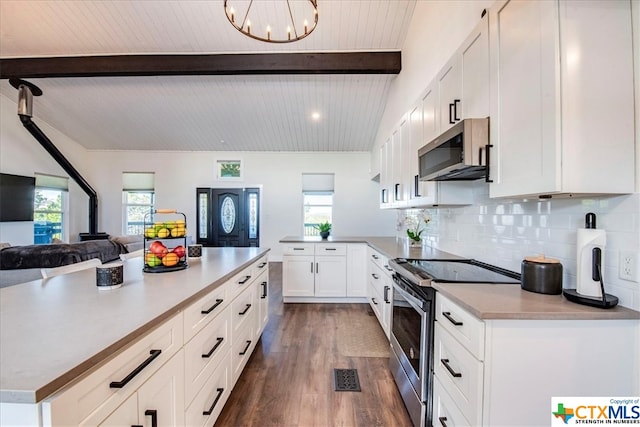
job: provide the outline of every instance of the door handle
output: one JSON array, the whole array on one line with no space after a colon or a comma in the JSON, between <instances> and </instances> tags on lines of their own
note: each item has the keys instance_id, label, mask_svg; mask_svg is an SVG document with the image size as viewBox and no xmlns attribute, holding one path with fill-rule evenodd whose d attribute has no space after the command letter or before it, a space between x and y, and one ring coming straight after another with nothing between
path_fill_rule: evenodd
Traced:
<instances>
[{"instance_id":1,"label":"door handle","mask_svg":"<svg viewBox=\"0 0 640 427\"><path fill-rule=\"evenodd\" d=\"M240 315L245 315L251 307L253 305L249 304L246 304L246 305L245 309L241 312L237 313Z\"/></svg>"},{"instance_id":2,"label":"door handle","mask_svg":"<svg viewBox=\"0 0 640 427\"><path fill-rule=\"evenodd\" d=\"M241 356L246 354L252 342L251 340L247 340L246 342L246 346L243 351L238 354L241 355Z\"/></svg>"},{"instance_id":3,"label":"door handle","mask_svg":"<svg viewBox=\"0 0 640 427\"><path fill-rule=\"evenodd\" d=\"M391 301L389 300L388 293L390 289L390 287L389 286L385 286L384 289L384 300L386 303L390 303Z\"/></svg>"},{"instance_id":4,"label":"door handle","mask_svg":"<svg viewBox=\"0 0 640 427\"><path fill-rule=\"evenodd\" d=\"M151 427L157 427L158 423L157 416L157 410L146 410L145 412L145 416L150 416L151 418Z\"/></svg>"},{"instance_id":5,"label":"door handle","mask_svg":"<svg viewBox=\"0 0 640 427\"><path fill-rule=\"evenodd\" d=\"M451 103L449 105L449 124L455 124L454 117L453 109L455 104Z\"/></svg>"},{"instance_id":6,"label":"door handle","mask_svg":"<svg viewBox=\"0 0 640 427\"><path fill-rule=\"evenodd\" d=\"M224 391L224 388L218 388L216 389L217 393L216 397L214 400L208 411L203 411L203 416L208 416L212 414L214 409L214 408L218 402Z\"/></svg>"},{"instance_id":7,"label":"door handle","mask_svg":"<svg viewBox=\"0 0 640 427\"><path fill-rule=\"evenodd\" d=\"M211 312L223 302L223 299L216 299L216 303L208 309L207 310L203 310L202 309L201 314L208 314Z\"/></svg>"},{"instance_id":8,"label":"door handle","mask_svg":"<svg viewBox=\"0 0 640 427\"><path fill-rule=\"evenodd\" d=\"M261 299L265 299L267 296L267 282L265 281L264 280L261 284L261 285L263 288L263 292L261 296Z\"/></svg>"},{"instance_id":9,"label":"door handle","mask_svg":"<svg viewBox=\"0 0 640 427\"><path fill-rule=\"evenodd\" d=\"M223 337L218 337L217 340L216 344L214 345L208 353L204 354L201 355L202 358L209 358L222 343L224 339Z\"/></svg>"},{"instance_id":10,"label":"door handle","mask_svg":"<svg viewBox=\"0 0 640 427\"><path fill-rule=\"evenodd\" d=\"M129 382L145 368L156 358L163 352L159 349L150 351L150 356L138 366L121 381L115 381L110 383L109 388L122 388Z\"/></svg>"},{"instance_id":11,"label":"door handle","mask_svg":"<svg viewBox=\"0 0 640 427\"><path fill-rule=\"evenodd\" d=\"M461 120L458 116L458 104L460 103L460 99L454 99L454 118L453 118L455 123L455 121L459 121Z\"/></svg>"},{"instance_id":12,"label":"door handle","mask_svg":"<svg viewBox=\"0 0 640 427\"><path fill-rule=\"evenodd\" d=\"M462 373L457 372L453 370L453 369L449 364L449 359L440 359L441 362L452 376L458 378L462 377Z\"/></svg>"},{"instance_id":13,"label":"door handle","mask_svg":"<svg viewBox=\"0 0 640 427\"><path fill-rule=\"evenodd\" d=\"M464 323L456 320L451 316L451 312L442 312L443 316L449 320L453 325L458 326L462 326L463 324Z\"/></svg>"}]
</instances>

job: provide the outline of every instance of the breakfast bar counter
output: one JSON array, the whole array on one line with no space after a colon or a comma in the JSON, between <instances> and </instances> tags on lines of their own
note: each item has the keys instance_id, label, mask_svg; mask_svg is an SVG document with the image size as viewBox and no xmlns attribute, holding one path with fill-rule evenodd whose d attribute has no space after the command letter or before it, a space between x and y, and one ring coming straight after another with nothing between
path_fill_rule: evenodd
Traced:
<instances>
[{"instance_id":1,"label":"breakfast bar counter","mask_svg":"<svg viewBox=\"0 0 640 427\"><path fill-rule=\"evenodd\" d=\"M203 257L189 260L189 266L185 270L163 273L143 273L143 258L134 258L124 262L124 281L121 287L109 290L99 290L96 285L96 272L95 268L0 289L0 403L38 403L77 378L91 371L145 334L183 310L190 304L218 287L266 254L269 248L203 248Z\"/></svg>"}]
</instances>

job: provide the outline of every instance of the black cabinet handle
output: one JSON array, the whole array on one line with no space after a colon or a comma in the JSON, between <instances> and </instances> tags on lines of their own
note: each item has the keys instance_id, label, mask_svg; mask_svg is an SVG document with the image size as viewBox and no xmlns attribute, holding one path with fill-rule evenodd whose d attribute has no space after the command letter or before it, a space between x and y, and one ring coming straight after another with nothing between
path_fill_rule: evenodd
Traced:
<instances>
[{"instance_id":1,"label":"black cabinet handle","mask_svg":"<svg viewBox=\"0 0 640 427\"><path fill-rule=\"evenodd\" d=\"M335 251L338 249L336 248L324 248L325 251Z\"/></svg>"},{"instance_id":2,"label":"black cabinet handle","mask_svg":"<svg viewBox=\"0 0 640 427\"><path fill-rule=\"evenodd\" d=\"M395 271L387 265L384 265L384 267L387 271L391 272Z\"/></svg>"},{"instance_id":3,"label":"black cabinet handle","mask_svg":"<svg viewBox=\"0 0 640 427\"><path fill-rule=\"evenodd\" d=\"M381 203L386 203L388 202L387 197L387 189L382 189L381 192Z\"/></svg>"},{"instance_id":4,"label":"black cabinet handle","mask_svg":"<svg viewBox=\"0 0 640 427\"><path fill-rule=\"evenodd\" d=\"M455 104L451 103L449 105L449 124L455 124L455 121L453 120L454 116L453 109Z\"/></svg>"},{"instance_id":5,"label":"black cabinet handle","mask_svg":"<svg viewBox=\"0 0 640 427\"><path fill-rule=\"evenodd\" d=\"M305 249L306 248L302 248L294 247L293 250L296 251L304 251Z\"/></svg>"},{"instance_id":6,"label":"black cabinet handle","mask_svg":"<svg viewBox=\"0 0 640 427\"><path fill-rule=\"evenodd\" d=\"M266 264L267 266L267 262L264 262L258 265L258 268L262 269Z\"/></svg>"},{"instance_id":7,"label":"black cabinet handle","mask_svg":"<svg viewBox=\"0 0 640 427\"><path fill-rule=\"evenodd\" d=\"M453 325L458 326L462 326L464 322L460 322L456 320L452 317L450 312L442 312L443 316L449 320Z\"/></svg>"},{"instance_id":8,"label":"black cabinet handle","mask_svg":"<svg viewBox=\"0 0 640 427\"><path fill-rule=\"evenodd\" d=\"M315 266L316 265L315 269L316 267L316 274L319 273L319 263L316 262Z\"/></svg>"},{"instance_id":9,"label":"black cabinet handle","mask_svg":"<svg viewBox=\"0 0 640 427\"><path fill-rule=\"evenodd\" d=\"M202 309L201 314L208 314L210 313L223 302L223 299L216 299L216 300L215 304L208 309L207 310L203 310Z\"/></svg>"},{"instance_id":10,"label":"black cabinet handle","mask_svg":"<svg viewBox=\"0 0 640 427\"><path fill-rule=\"evenodd\" d=\"M218 337L217 340L216 344L212 347L208 353L200 355L204 358L209 358L222 343L224 339L223 337Z\"/></svg>"},{"instance_id":11,"label":"black cabinet handle","mask_svg":"<svg viewBox=\"0 0 640 427\"><path fill-rule=\"evenodd\" d=\"M375 299L376 298L371 298L372 301L374 305L377 305L378 304Z\"/></svg>"},{"instance_id":12,"label":"black cabinet handle","mask_svg":"<svg viewBox=\"0 0 640 427\"><path fill-rule=\"evenodd\" d=\"M267 282L265 281L264 280L261 284L261 285L263 288L263 292L261 296L261 299L265 299L267 296Z\"/></svg>"},{"instance_id":13,"label":"black cabinet handle","mask_svg":"<svg viewBox=\"0 0 640 427\"><path fill-rule=\"evenodd\" d=\"M458 104L460 103L460 99L454 99L454 121L459 121L461 120L459 116L458 118Z\"/></svg>"},{"instance_id":14,"label":"black cabinet handle","mask_svg":"<svg viewBox=\"0 0 640 427\"><path fill-rule=\"evenodd\" d=\"M311 264L311 269L310 271L313 275L314 271L313 262L309 263Z\"/></svg>"},{"instance_id":15,"label":"black cabinet handle","mask_svg":"<svg viewBox=\"0 0 640 427\"><path fill-rule=\"evenodd\" d=\"M240 315L245 315L251 307L251 304L246 304L246 308L241 312L237 313Z\"/></svg>"},{"instance_id":16,"label":"black cabinet handle","mask_svg":"<svg viewBox=\"0 0 640 427\"><path fill-rule=\"evenodd\" d=\"M493 146L492 144L488 144L486 145L485 146L486 168L485 182L490 183L494 182L490 177L490 153L491 149Z\"/></svg>"},{"instance_id":17,"label":"black cabinet handle","mask_svg":"<svg viewBox=\"0 0 640 427\"><path fill-rule=\"evenodd\" d=\"M111 382L109 386L111 388L122 388L129 382L137 375L155 359L161 354L161 349L155 350L150 350L150 356L137 367L122 380L118 381Z\"/></svg>"},{"instance_id":18,"label":"black cabinet handle","mask_svg":"<svg viewBox=\"0 0 640 427\"><path fill-rule=\"evenodd\" d=\"M422 197L421 193L420 195L419 184L419 175L415 175L414 178L414 196L417 197Z\"/></svg>"},{"instance_id":19,"label":"black cabinet handle","mask_svg":"<svg viewBox=\"0 0 640 427\"><path fill-rule=\"evenodd\" d=\"M448 427L446 423L447 419L446 417L439 417L438 419L442 427Z\"/></svg>"},{"instance_id":20,"label":"black cabinet handle","mask_svg":"<svg viewBox=\"0 0 640 427\"><path fill-rule=\"evenodd\" d=\"M378 260L379 258L377 255L373 254L371 255L373 259Z\"/></svg>"},{"instance_id":21,"label":"black cabinet handle","mask_svg":"<svg viewBox=\"0 0 640 427\"><path fill-rule=\"evenodd\" d=\"M247 276L245 276L243 280L238 281L238 284L244 284L252 277L249 275Z\"/></svg>"},{"instance_id":22,"label":"black cabinet handle","mask_svg":"<svg viewBox=\"0 0 640 427\"><path fill-rule=\"evenodd\" d=\"M394 200L396 201L400 201L399 192L400 183L396 183L394 186Z\"/></svg>"},{"instance_id":23,"label":"black cabinet handle","mask_svg":"<svg viewBox=\"0 0 640 427\"><path fill-rule=\"evenodd\" d=\"M246 342L246 346L243 351L238 354L240 355L245 355L247 352L252 342L251 340L247 340Z\"/></svg>"},{"instance_id":24,"label":"black cabinet handle","mask_svg":"<svg viewBox=\"0 0 640 427\"><path fill-rule=\"evenodd\" d=\"M390 303L391 302L388 297L388 293L390 289L390 287L389 286L385 286L384 289L384 300L386 303Z\"/></svg>"},{"instance_id":25,"label":"black cabinet handle","mask_svg":"<svg viewBox=\"0 0 640 427\"><path fill-rule=\"evenodd\" d=\"M379 278L379 276L374 273L371 274L371 275L374 279L378 280Z\"/></svg>"},{"instance_id":26,"label":"black cabinet handle","mask_svg":"<svg viewBox=\"0 0 640 427\"><path fill-rule=\"evenodd\" d=\"M208 411L203 411L203 416L207 416L212 414L215 407L222 395L224 391L224 388L217 388L217 393L216 397L213 402Z\"/></svg>"},{"instance_id":27,"label":"black cabinet handle","mask_svg":"<svg viewBox=\"0 0 640 427\"><path fill-rule=\"evenodd\" d=\"M453 368L447 363L449 363L449 359L440 359L441 362L449 372L452 376L457 378L462 377L462 374L453 370Z\"/></svg>"},{"instance_id":28,"label":"black cabinet handle","mask_svg":"<svg viewBox=\"0 0 640 427\"><path fill-rule=\"evenodd\" d=\"M157 410L146 410L145 412L145 416L150 416L151 418L151 427L157 427L158 423L157 416Z\"/></svg>"}]
</instances>

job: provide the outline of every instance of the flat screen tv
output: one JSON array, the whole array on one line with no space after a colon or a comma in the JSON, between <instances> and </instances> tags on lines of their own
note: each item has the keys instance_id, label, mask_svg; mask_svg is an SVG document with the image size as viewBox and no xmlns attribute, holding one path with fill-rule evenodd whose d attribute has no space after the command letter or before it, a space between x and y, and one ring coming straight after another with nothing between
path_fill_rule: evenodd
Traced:
<instances>
[{"instance_id":1,"label":"flat screen tv","mask_svg":"<svg viewBox=\"0 0 640 427\"><path fill-rule=\"evenodd\" d=\"M35 220L34 219L35 178L23 176L7 174L0 174L0 222L31 221Z\"/></svg>"}]
</instances>

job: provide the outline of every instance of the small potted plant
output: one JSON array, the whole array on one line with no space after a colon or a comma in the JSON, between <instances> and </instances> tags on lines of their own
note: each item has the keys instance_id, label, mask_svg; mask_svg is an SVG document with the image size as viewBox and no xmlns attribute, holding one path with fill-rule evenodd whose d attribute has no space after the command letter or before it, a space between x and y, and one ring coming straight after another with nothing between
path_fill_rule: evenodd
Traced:
<instances>
[{"instance_id":1,"label":"small potted plant","mask_svg":"<svg viewBox=\"0 0 640 427\"><path fill-rule=\"evenodd\" d=\"M315 227L319 232L322 239L327 239L330 233L332 226L328 221L324 221L326 222L315 225Z\"/></svg>"}]
</instances>

